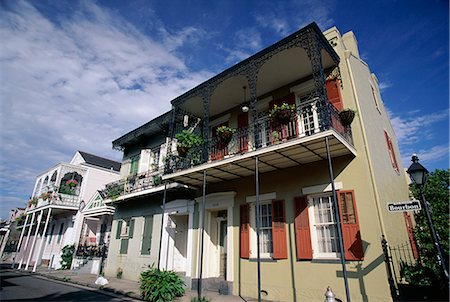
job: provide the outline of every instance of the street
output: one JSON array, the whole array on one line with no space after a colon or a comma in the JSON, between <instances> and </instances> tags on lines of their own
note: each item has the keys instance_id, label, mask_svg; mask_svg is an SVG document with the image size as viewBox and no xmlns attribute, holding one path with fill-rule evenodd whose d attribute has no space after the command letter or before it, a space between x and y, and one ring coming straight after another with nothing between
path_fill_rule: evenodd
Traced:
<instances>
[{"instance_id":1,"label":"street","mask_svg":"<svg viewBox=\"0 0 450 302\"><path fill-rule=\"evenodd\" d=\"M112 294L105 294L96 290L91 290L86 288L47 279L37 276L33 276L16 270L6 269L3 265L0 270L1 275L0 298L1 301L140 301L134 299Z\"/></svg>"}]
</instances>

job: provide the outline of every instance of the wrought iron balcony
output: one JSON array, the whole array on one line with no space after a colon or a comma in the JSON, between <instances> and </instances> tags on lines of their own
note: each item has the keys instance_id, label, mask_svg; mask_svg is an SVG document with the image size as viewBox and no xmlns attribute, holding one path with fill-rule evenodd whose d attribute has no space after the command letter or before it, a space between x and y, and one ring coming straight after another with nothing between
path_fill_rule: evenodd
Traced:
<instances>
[{"instance_id":1,"label":"wrought iron balcony","mask_svg":"<svg viewBox=\"0 0 450 302\"><path fill-rule=\"evenodd\" d=\"M157 170L155 171L149 171L137 174L130 175L126 178L107 184L103 192L107 198L114 200L122 196L129 194L143 191L149 189L153 188L161 184L161 177L162 171Z\"/></svg>"},{"instance_id":2,"label":"wrought iron balcony","mask_svg":"<svg viewBox=\"0 0 450 302\"><path fill-rule=\"evenodd\" d=\"M38 197L31 198L28 203L27 211L29 211L47 206L55 206L70 207L76 209L78 208L81 200L79 196L77 195L66 194L58 193L58 187L53 187L56 191L48 191L42 194Z\"/></svg>"},{"instance_id":3,"label":"wrought iron balcony","mask_svg":"<svg viewBox=\"0 0 450 302\"><path fill-rule=\"evenodd\" d=\"M224 143L220 138L215 137L205 140L205 145L207 149L207 158L202 157L203 146L192 148L185 157L180 156L174 152L174 154L168 154L166 158L166 169L165 174L169 174L203 164L208 162L212 162L253 151L288 142L305 137L309 137L328 130L333 130L349 144L353 145L351 130L350 126L343 126L340 120L338 110L327 101L326 104L320 105L317 97L312 97L303 101L300 105L295 108L295 111L288 123L281 124L275 121L270 117L269 112L259 112L257 120L252 123L248 126L237 129L229 141Z\"/></svg>"}]
</instances>

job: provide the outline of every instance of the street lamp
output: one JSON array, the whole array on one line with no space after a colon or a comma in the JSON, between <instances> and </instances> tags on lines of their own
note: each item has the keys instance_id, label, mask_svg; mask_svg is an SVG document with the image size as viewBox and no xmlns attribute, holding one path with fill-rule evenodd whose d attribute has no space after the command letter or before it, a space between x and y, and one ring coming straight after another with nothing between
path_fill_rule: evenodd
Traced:
<instances>
[{"instance_id":1,"label":"street lamp","mask_svg":"<svg viewBox=\"0 0 450 302\"><path fill-rule=\"evenodd\" d=\"M427 221L433 240L433 244L435 248L436 252L436 257L439 264L442 268L444 273L447 280L449 280L449 276L447 267L444 262L444 258L438 234L436 232L431 218L430 211L428 203L425 199L423 188L426 182L428 177L428 173L427 169L420 164L418 156L414 153L411 160L413 162L407 171L412 181L418 186L420 193L422 205L426 215Z\"/></svg>"}]
</instances>

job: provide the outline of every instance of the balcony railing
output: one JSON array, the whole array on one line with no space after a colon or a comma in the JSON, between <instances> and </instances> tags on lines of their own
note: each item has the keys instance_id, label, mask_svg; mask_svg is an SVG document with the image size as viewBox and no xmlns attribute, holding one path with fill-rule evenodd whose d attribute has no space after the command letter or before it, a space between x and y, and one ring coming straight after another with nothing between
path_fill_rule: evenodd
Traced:
<instances>
[{"instance_id":1,"label":"balcony railing","mask_svg":"<svg viewBox=\"0 0 450 302\"><path fill-rule=\"evenodd\" d=\"M63 206L78 208L80 201L80 197L75 195L64 194L52 192L53 191L48 191L40 196L30 200L28 206L28 210L31 210L37 208L43 207L48 205Z\"/></svg>"},{"instance_id":2,"label":"balcony railing","mask_svg":"<svg viewBox=\"0 0 450 302\"><path fill-rule=\"evenodd\" d=\"M299 106L297 106L292 118L287 124L282 124L272 121L269 112L260 112L257 119L247 127L239 128L233 135L229 143L225 144L217 137L213 137L207 142L208 150L207 162L223 159L233 155L240 154L274 145L283 143L291 140L309 136L328 130L333 129L343 137L348 143L353 144L351 130L350 126L343 126L339 118L339 114L336 108L328 102L321 106L317 97L305 99ZM181 157L176 154L171 154L166 157L166 173L171 173L189 168L206 162L202 157L202 146L190 150L186 157Z\"/></svg>"},{"instance_id":3,"label":"balcony railing","mask_svg":"<svg viewBox=\"0 0 450 302\"><path fill-rule=\"evenodd\" d=\"M131 175L126 178L107 184L103 191L106 196L111 199L114 200L121 196L128 194L137 192L152 188L157 186L161 184L161 177L162 171L156 170L158 171L149 171L142 173Z\"/></svg>"}]
</instances>

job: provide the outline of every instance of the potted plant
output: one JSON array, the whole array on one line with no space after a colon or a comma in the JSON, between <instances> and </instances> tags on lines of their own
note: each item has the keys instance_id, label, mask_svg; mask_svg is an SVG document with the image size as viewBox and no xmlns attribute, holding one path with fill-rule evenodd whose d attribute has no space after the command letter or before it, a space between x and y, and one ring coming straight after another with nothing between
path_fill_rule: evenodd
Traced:
<instances>
[{"instance_id":1,"label":"potted plant","mask_svg":"<svg viewBox=\"0 0 450 302\"><path fill-rule=\"evenodd\" d=\"M177 140L177 147L178 155L181 157L186 157L187 154L191 148L200 146L203 142L203 140L199 135L192 133L191 132L187 130L183 130L182 132L175 135L175 137Z\"/></svg>"},{"instance_id":2,"label":"potted plant","mask_svg":"<svg viewBox=\"0 0 450 302\"><path fill-rule=\"evenodd\" d=\"M233 135L236 131L236 129L228 127L229 126L221 126L216 129L217 138L218 137L220 141L223 145L228 145L228 144L231 140Z\"/></svg>"},{"instance_id":3,"label":"potted plant","mask_svg":"<svg viewBox=\"0 0 450 302\"><path fill-rule=\"evenodd\" d=\"M71 188L73 188L77 186L78 185L78 181L74 179L71 179L66 181L66 185Z\"/></svg>"},{"instance_id":4,"label":"potted plant","mask_svg":"<svg viewBox=\"0 0 450 302\"><path fill-rule=\"evenodd\" d=\"M346 108L339 112L339 117L341 122L344 127L348 127L353 121L356 113L356 111L350 108Z\"/></svg>"},{"instance_id":5,"label":"potted plant","mask_svg":"<svg viewBox=\"0 0 450 302\"><path fill-rule=\"evenodd\" d=\"M32 199L31 197L29 201L28 202L28 207L29 207L37 205L38 201L38 198L34 197Z\"/></svg>"},{"instance_id":6,"label":"potted plant","mask_svg":"<svg viewBox=\"0 0 450 302\"><path fill-rule=\"evenodd\" d=\"M271 111L270 110L269 116L271 120L280 124L285 125L289 123L292 119L293 115L295 111L295 106L293 103L292 105L285 103L283 103L283 104L279 106L275 104Z\"/></svg>"}]
</instances>

